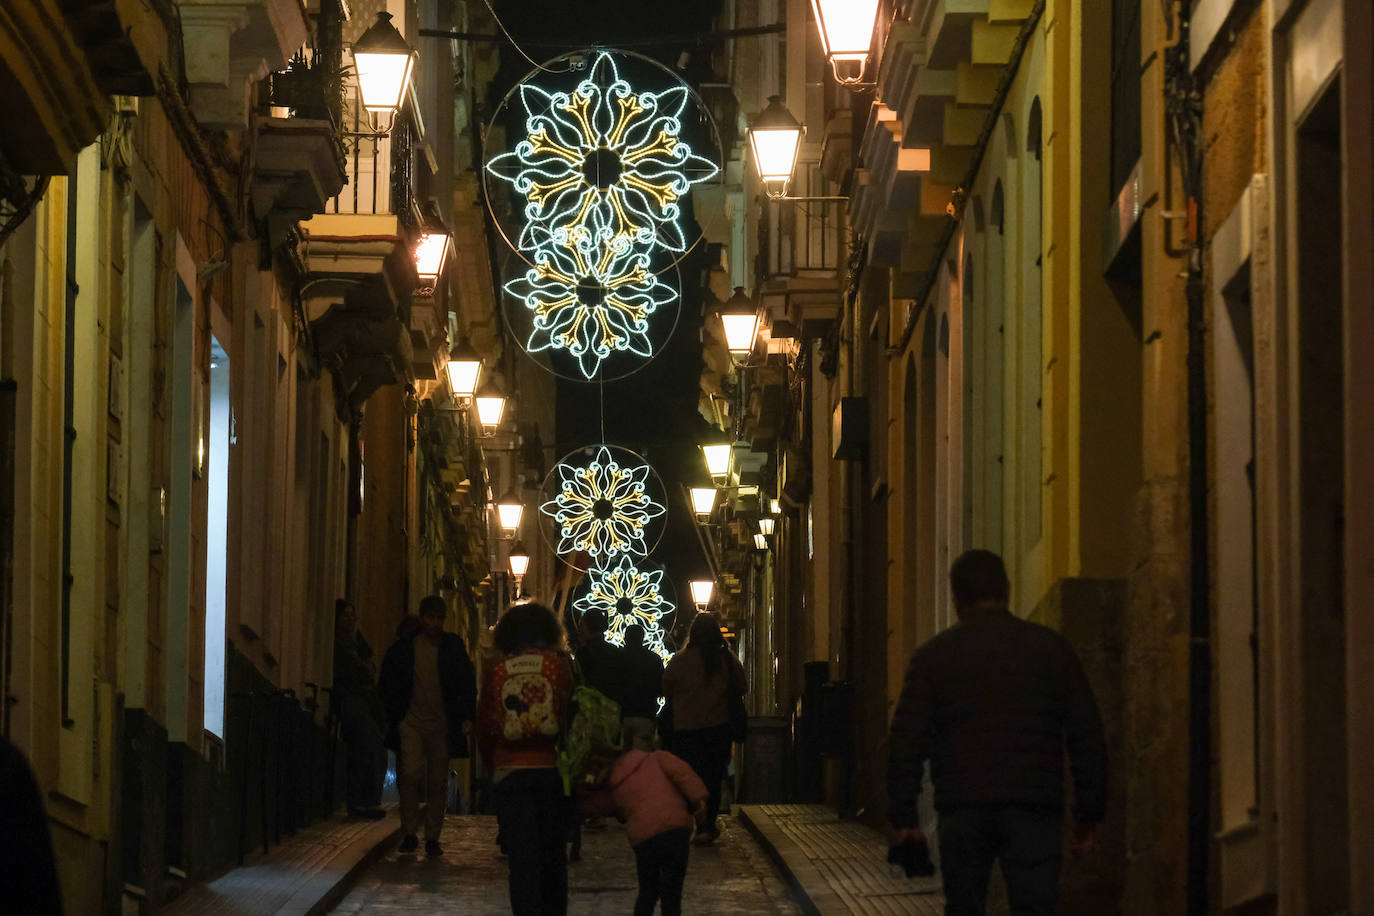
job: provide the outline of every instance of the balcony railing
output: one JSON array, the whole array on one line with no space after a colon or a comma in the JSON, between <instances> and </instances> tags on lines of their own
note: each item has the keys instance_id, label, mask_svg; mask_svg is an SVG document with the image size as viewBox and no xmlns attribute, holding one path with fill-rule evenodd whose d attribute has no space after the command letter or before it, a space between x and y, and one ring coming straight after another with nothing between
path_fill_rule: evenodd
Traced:
<instances>
[{"instance_id":1,"label":"balcony railing","mask_svg":"<svg viewBox=\"0 0 1374 916\"><path fill-rule=\"evenodd\" d=\"M329 202L327 212L339 214L396 214L406 226L415 224L411 167L414 128L409 106L398 113L389 133L379 133L373 129L355 83L345 87L342 114L349 184Z\"/></svg>"},{"instance_id":2,"label":"balcony railing","mask_svg":"<svg viewBox=\"0 0 1374 916\"><path fill-rule=\"evenodd\" d=\"M843 262L846 224L842 201L801 201L779 200L767 202L759 228L759 249L763 279L802 275L806 272L838 270ZM799 162L788 193L793 197L828 197L838 195L836 187L821 174L819 164Z\"/></svg>"}]
</instances>

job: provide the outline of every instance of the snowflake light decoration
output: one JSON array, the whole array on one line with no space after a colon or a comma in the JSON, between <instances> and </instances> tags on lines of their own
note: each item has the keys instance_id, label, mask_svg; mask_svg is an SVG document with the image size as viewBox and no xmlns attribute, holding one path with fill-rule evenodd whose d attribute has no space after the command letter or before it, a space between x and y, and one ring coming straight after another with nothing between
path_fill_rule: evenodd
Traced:
<instances>
[{"instance_id":1,"label":"snowflake light decoration","mask_svg":"<svg viewBox=\"0 0 1374 916\"><path fill-rule=\"evenodd\" d=\"M558 465L559 486L555 496L540 506L541 512L554 520L558 536L557 553L561 555L584 551L597 566L623 555L641 557L647 554L646 527L651 520L665 514L665 507L649 494L646 484L653 469L646 463L626 467L614 459L607 445L601 445L593 459L582 467L563 460Z\"/></svg>"},{"instance_id":2,"label":"snowflake light decoration","mask_svg":"<svg viewBox=\"0 0 1374 916\"><path fill-rule=\"evenodd\" d=\"M503 288L531 313L532 325L525 347L530 353L561 349L575 359L585 379L596 378L603 361L618 352L632 353L647 359L653 357L653 344L650 338L650 319L658 309L673 302L677 293L649 270L649 256L635 249L626 236L618 235L594 244L583 242L570 246L548 245L535 254L535 265Z\"/></svg>"},{"instance_id":3,"label":"snowflake light decoration","mask_svg":"<svg viewBox=\"0 0 1374 916\"><path fill-rule=\"evenodd\" d=\"M546 90L526 82L518 88L526 113L526 138L511 151L494 157L487 164L488 173L509 183L524 197L526 222L517 247L530 255L547 244L572 245L595 237L600 227L611 227L612 235L628 237L634 244L680 252L687 247L679 222L681 201L692 185L709 179L719 172L715 163L694 153L681 137L681 115L691 94L684 84L658 92L635 92L621 76L611 53L599 51L588 75L572 92Z\"/></svg>"},{"instance_id":4,"label":"snowflake light decoration","mask_svg":"<svg viewBox=\"0 0 1374 916\"><path fill-rule=\"evenodd\" d=\"M588 575L589 585L587 591L574 601L573 608L581 615L594 608L599 608L607 614L606 640L615 645L624 646L624 629L633 623L644 628L644 645L656 653L665 662L671 654L663 643L667 634L663 621L675 612L675 606L663 593L663 570L641 569L629 556L623 556L611 566L590 569Z\"/></svg>"}]
</instances>

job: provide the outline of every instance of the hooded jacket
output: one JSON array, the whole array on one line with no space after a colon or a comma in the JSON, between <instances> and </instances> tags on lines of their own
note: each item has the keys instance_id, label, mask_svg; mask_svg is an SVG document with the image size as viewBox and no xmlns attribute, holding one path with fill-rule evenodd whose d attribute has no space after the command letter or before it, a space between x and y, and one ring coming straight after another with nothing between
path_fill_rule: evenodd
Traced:
<instances>
[{"instance_id":1,"label":"hooded jacket","mask_svg":"<svg viewBox=\"0 0 1374 916\"><path fill-rule=\"evenodd\" d=\"M706 800L709 794L703 782L685 761L666 751L629 750L616 759L606 787L589 795L583 806L585 813L598 816L617 815L625 820L627 837L633 847L653 837L675 829L691 829L694 823L691 808Z\"/></svg>"}]
</instances>

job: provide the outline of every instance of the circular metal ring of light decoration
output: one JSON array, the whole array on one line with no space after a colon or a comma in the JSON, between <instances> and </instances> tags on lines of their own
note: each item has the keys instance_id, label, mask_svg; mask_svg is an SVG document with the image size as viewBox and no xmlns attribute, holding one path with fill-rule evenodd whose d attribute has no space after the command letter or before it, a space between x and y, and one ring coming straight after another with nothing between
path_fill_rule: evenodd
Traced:
<instances>
[{"instance_id":1,"label":"circular metal ring of light decoration","mask_svg":"<svg viewBox=\"0 0 1374 916\"><path fill-rule=\"evenodd\" d=\"M607 246L598 251L586 252L556 248L538 255L533 267L511 253L503 267L508 279L502 290L502 314L511 333L531 360L559 377L578 382L613 381L635 373L662 351L675 333L680 312L680 273L677 268L661 275L652 268L654 258L663 255Z\"/></svg>"},{"instance_id":2,"label":"circular metal ring of light decoration","mask_svg":"<svg viewBox=\"0 0 1374 916\"><path fill-rule=\"evenodd\" d=\"M644 459L632 451L614 445L600 444L583 447L561 458L543 482L543 499L539 508L540 527L556 555L579 570L605 566L624 556L643 558L655 547L666 524L666 495L660 477Z\"/></svg>"},{"instance_id":3,"label":"circular metal ring of light decoration","mask_svg":"<svg viewBox=\"0 0 1374 916\"><path fill-rule=\"evenodd\" d=\"M701 240L700 231L689 238L682 229L682 202L693 186L719 176L720 137L708 108L694 90L663 64L633 52L596 48L564 55L529 73L499 104L484 136L491 138L499 125L512 140L507 150L490 157L482 170L484 196L495 223L508 245L534 268L538 254L551 248L593 247L618 239L639 253L665 255L652 261L656 273L673 266ZM714 156L714 160L693 150L694 145ZM660 90L645 88L650 83L667 87Z\"/></svg>"},{"instance_id":4,"label":"circular metal ring of light decoration","mask_svg":"<svg viewBox=\"0 0 1374 916\"><path fill-rule=\"evenodd\" d=\"M665 661L673 654L664 642L670 634L677 607L673 583L663 566L651 561L624 556L604 566L589 569L571 606L579 619L590 609L599 608L607 614L606 640L614 645L624 646L624 629L631 624L637 624L644 628L644 645Z\"/></svg>"}]
</instances>

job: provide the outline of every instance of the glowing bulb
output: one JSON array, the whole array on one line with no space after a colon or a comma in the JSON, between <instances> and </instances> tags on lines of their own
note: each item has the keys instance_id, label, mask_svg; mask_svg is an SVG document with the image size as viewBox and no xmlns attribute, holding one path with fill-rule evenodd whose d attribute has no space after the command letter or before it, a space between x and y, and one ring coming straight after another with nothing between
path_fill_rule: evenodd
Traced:
<instances>
[{"instance_id":1,"label":"glowing bulb","mask_svg":"<svg viewBox=\"0 0 1374 916\"><path fill-rule=\"evenodd\" d=\"M690 487L690 496L693 508L694 514L700 518L707 518L712 514L717 494L716 487L698 487Z\"/></svg>"},{"instance_id":2,"label":"glowing bulb","mask_svg":"<svg viewBox=\"0 0 1374 916\"><path fill-rule=\"evenodd\" d=\"M714 581L709 579L690 580L689 586L694 604L700 608L706 608L710 603L714 589Z\"/></svg>"},{"instance_id":3,"label":"glowing bulb","mask_svg":"<svg viewBox=\"0 0 1374 916\"><path fill-rule=\"evenodd\" d=\"M732 449L732 445L727 443L711 444L701 446L709 474L712 478L719 479L728 476L730 468Z\"/></svg>"}]
</instances>

